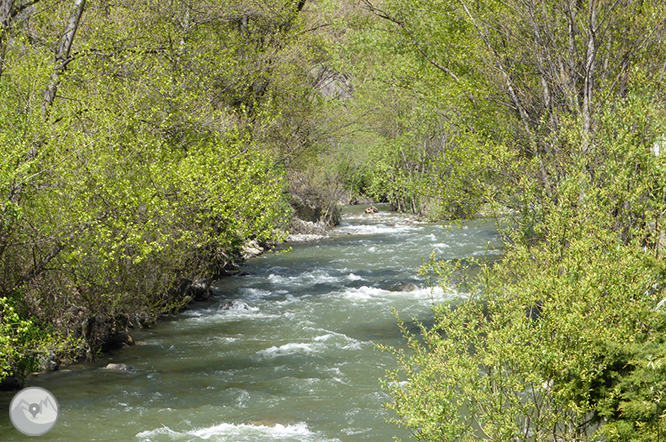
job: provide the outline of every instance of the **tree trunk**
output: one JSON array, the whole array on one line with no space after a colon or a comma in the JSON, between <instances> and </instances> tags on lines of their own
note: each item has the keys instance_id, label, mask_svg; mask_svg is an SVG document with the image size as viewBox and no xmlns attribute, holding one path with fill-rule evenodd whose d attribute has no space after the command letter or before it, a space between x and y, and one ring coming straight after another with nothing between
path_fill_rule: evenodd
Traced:
<instances>
[{"instance_id":1,"label":"tree trunk","mask_svg":"<svg viewBox=\"0 0 666 442\"><path fill-rule=\"evenodd\" d=\"M4 70L6 51L9 38L9 33L12 15L11 15L14 5L14 0L0 0L0 78L1 78Z\"/></svg>"},{"instance_id":2,"label":"tree trunk","mask_svg":"<svg viewBox=\"0 0 666 442\"><path fill-rule=\"evenodd\" d=\"M594 75L597 49L596 44L597 13L594 0L590 0L589 9L589 27L587 33L587 47L585 60L584 81L584 90L582 112L582 142L581 151L585 154L589 148L592 129L592 104L594 84Z\"/></svg>"},{"instance_id":3,"label":"tree trunk","mask_svg":"<svg viewBox=\"0 0 666 442\"><path fill-rule=\"evenodd\" d=\"M54 100L59 82L60 76L65 70L68 64L71 60L70 53L74 38L87 0L75 0L73 9L69 17L67 27L56 49L55 58L56 65L54 71L51 76L49 84L43 94L42 111L43 115L47 116L48 111Z\"/></svg>"}]
</instances>

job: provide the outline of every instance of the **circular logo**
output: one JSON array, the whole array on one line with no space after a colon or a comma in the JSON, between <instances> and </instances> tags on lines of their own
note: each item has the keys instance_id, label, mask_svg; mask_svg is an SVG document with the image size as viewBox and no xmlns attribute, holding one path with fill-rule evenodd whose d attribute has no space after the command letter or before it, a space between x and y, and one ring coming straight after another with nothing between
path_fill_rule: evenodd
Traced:
<instances>
[{"instance_id":1,"label":"circular logo","mask_svg":"<svg viewBox=\"0 0 666 442\"><path fill-rule=\"evenodd\" d=\"M29 387L18 392L11 401L9 410L11 422L17 430L26 435L31 436L39 436L44 434L51 430L55 425L59 416L59 406L55 398L48 390L38 387Z\"/></svg>"}]
</instances>

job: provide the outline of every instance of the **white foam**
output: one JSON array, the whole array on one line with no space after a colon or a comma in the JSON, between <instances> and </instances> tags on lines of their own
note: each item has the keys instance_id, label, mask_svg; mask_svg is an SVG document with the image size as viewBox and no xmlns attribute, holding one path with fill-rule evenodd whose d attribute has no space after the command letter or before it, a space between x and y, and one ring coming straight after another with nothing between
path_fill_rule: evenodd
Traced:
<instances>
[{"instance_id":1,"label":"white foam","mask_svg":"<svg viewBox=\"0 0 666 442\"><path fill-rule=\"evenodd\" d=\"M239 340L239 338L235 337L223 337L218 336L211 338L211 340L226 343L231 343L235 342Z\"/></svg>"},{"instance_id":2,"label":"white foam","mask_svg":"<svg viewBox=\"0 0 666 442\"><path fill-rule=\"evenodd\" d=\"M198 319L205 326L216 323L223 323L231 321L237 321L241 319L246 320L260 320L280 318L280 314L275 314L262 312L260 308L256 307L248 307L247 309L240 307L233 307L226 309L221 308L213 315L203 318Z\"/></svg>"},{"instance_id":3,"label":"white foam","mask_svg":"<svg viewBox=\"0 0 666 442\"><path fill-rule=\"evenodd\" d=\"M352 288L347 290L342 294L347 298L359 301L367 301L380 296L387 291L374 287L363 286L359 288Z\"/></svg>"},{"instance_id":4,"label":"white foam","mask_svg":"<svg viewBox=\"0 0 666 442\"><path fill-rule=\"evenodd\" d=\"M308 427L307 424L301 422L294 424L282 424L266 425L238 424L224 423L208 427L200 428L184 432L176 432L167 427L164 427L149 431L144 431L135 435L138 439L151 440L157 436L164 435L168 436L173 440L192 440L192 436L199 440L230 441L235 442L265 440L291 440L308 441L313 440L314 434ZM315 440L322 440L318 438Z\"/></svg>"},{"instance_id":5,"label":"white foam","mask_svg":"<svg viewBox=\"0 0 666 442\"><path fill-rule=\"evenodd\" d=\"M333 373L340 376L343 376L343 374L339 367L334 367L326 369L324 371Z\"/></svg>"},{"instance_id":6,"label":"white foam","mask_svg":"<svg viewBox=\"0 0 666 442\"><path fill-rule=\"evenodd\" d=\"M251 307L244 303L235 300L233 303L226 306L223 304L216 307L214 311L207 311L202 314L188 317L183 319L182 324L188 327L207 327L211 324L237 320L241 318L246 319L262 319L279 317L276 315L262 313L258 307Z\"/></svg>"},{"instance_id":7,"label":"white foam","mask_svg":"<svg viewBox=\"0 0 666 442\"><path fill-rule=\"evenodd\" d=\"M295 342L286 344L279 346L273 346L257 352L256 355L264 359L270 359L283 356L295 355L299 354L303 355L322 354L328 349L334 348L344 350L359 350L363 343L344 334L310 327L303 327L304 330L322 331L326 333L311 338L313 342Z\"/></svg>"},{"instance_id":8,"label":"white foam","mask_svg":"<svg viewBox=\"0 0 666 442\"><path fill-rule=\"evenodd\" d=\"M309 295L305 295L300 297L296 297L290 294L286 294L288 295L285 295L284 299L280 301L274 301L273 303L276 305L281 306L285 306L296 303L299 303L303 301L303 298L309 298Z\"/></svg>"},{"instance_id":9,"label":"white foam","mask_svg":"<svg viewBox=\"0 0 666 442\"><path fill-rule=\"evenodd\" d=\"M224 436L228 440L251 440L249 439L238 439L238 437L252 438L253 439L258 436L267 437L274 440L278 439L308 436L313 435L305 423L300 423L293 425L289 425L275 424L275 426L241 424L237 425L225 423L216 426L190 431L189 434L204 439L209 439L215 436Z\"/></svg>"},{"instance_id":10,"label":"white foam","mask_svg":"<svg viewBox=\"0 0 666 442\"><path fill-rule=\"evenodd\" d=\"M313 338L317 342L326 342L339 348L345 350L360 349L360 343L356 340L345 335L335 334L328 334L320 336ZM344 338L342 343L336 343L335 340L340 337Z\"/></svg>"},{"instance_id":11,"label":"white foam","mask_svg":"<svg viewBox=\"0 0 666 442\"><path fill-rule=\"evenodd\" d=\"M316 344L298 343L289 343L278 347L274 346L257 352L257 356L258 355L265 358L273 358L281 356L296 354L309 354L315 352L317 346Z\"/></svg>"},{"instance_id":12,"label":"white foam","mask_svg":"<svg viewBox=\"0 0 666 442\"><path fill-rule=\"evenodd\" d=\"M338 232L343 232L351 234L362 235L396 234L401 234L408 233L415 230L419 230L423 227L417 227L409 225L396 225L377 224L373 225L351 225L338 228Z\"/></svg>"},{"instance_id":13,"label":"white foam","mask_svg":"<svg viewBox=\"0 0 666 442\"><path fill-rule=\"evenodd\" d=\"M164 435L168 435L174 437L180 436L184 436L183 434L178 432L174 431L167 427L164 427L153 430L149 430L138 433L135 437L150 440L157 436Z\"/></svg>"},{"instance_id":14,"label":"white foam","mask_svg":"<svg viewBox=\"0 0 666 442\"><path fill-rule=\"evenodd\" d=\"M372 302L389 303L396 299L409 299L441 302L460 295L444 291L440 286L432 287L418 288L412 291L391 291L379 288L366 286L356 288L349 288L338 295L351 300L362 303Z\"/></svg>"},{"instance_id":15,"label":"white foam","mask_svg":"<svg viewBox=\"0 0 666 442\"><path fill-rule=\"evenodd\" d=\"M335 336L331 333L328 333L328 334L315 337L313 340L316 342L326 341L334 337Z\"/></svg>"},{"instance_id":16,"label":"white foam","mask_svg":"<svg viewBox=\"0 0 666 442\"><path fill-rule=\"evenodd\" d=\"M344 334L340 333L331 332L324 335L320 335L312 339L316 342L324 342L329 345L332 345L344 350L357 350L361 348L361 342Z\"/></svg>"},{"instance_id":17,"label":"white foam","mask_svg":"<svg viewBox=\"0 0 666 442\"><path fill-rule=\"evenodd\" d=\"M322 270L317 270L313 272L306 274L306 279L308 279L315 283L329 283L338 282L341 278L331 275L327 272Z\"/></svg>"},{"instance_id":18,"label":"white foam","mask_svg":"<svg viewBox=\"0 0 666 442\"><path fill-rule=\"evenodd\" d=\"M323 270L316 269L310 272L300 274L293 276L283 276L274 274L270 274L267 279L273 284L280 285L286 285L290 286L299 285L312 285L322 283L336 283L340 281L341 277L334 276Z\"/></svg>"},{"instance_id":19,"label":"white foam","mask_svg":"<svg viewBox=\"0 0 666 442\"><path fill-rule=\"evenodd\" d=\"M247 408L247 407L246 403L249 401L250 397L250 393L246 391L244 389L236 400L236 403L239 408Z\"/></svg>"},{"instance_id":20,"label":"white foam","mask_svg":"<svg viewBox=\"0 0 666 442\"><path fill-rule=\"evenodd\" d=\"M265 290L260 289L252 287L243 287L239 289L245 298L250 299L261 299L271 295L271 291ZM270 279L272 275L268 277L270 281Z\"/></svg>"},{"instance_id":21,"label":"white foam","mask_svg":"<svg viewBox=\"0 0 666 442\"><path fill-rule=\"evenodd\" d=\"M206 313L210 313L210 309L205 309L207 310L186 310L181 313L181 316L185 317L190 318L194 317L195 318L203 316Z\"/></svg>"},{"instance_id":22,"label":"white foam","mask_svg":"<svg viewBox=\"0 0 666 442\"><path fill-rule=\"evenodd\" d=\"M268 276L267 280L271 282L272 283L281 284L285 284L283 283L288 282L288 278L278 275L272 273ZM245 289L240 289L243 290Z\"/></svg>"},{"instance_id":23,"label":"white foam","mask_svg":"<svg viewBox=\"0 0 666 442\"><path fill-rule=\"evenodd\" d=\"M349 280L354 281L361 280L364 279L360 276L353 274L355 273L351 273L345 277Z\"/></svg>"}]
</instances>

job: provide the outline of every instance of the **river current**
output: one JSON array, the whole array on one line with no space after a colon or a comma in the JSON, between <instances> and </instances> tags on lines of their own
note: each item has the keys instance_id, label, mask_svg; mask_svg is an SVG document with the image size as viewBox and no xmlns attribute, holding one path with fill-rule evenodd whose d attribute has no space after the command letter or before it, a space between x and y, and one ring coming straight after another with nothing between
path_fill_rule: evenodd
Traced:
<instances>
[{"instance_id":1,"label":"river current","mask_svg":"<svg viewBox=\"0 0 666 442\"><path fill-rule=\"evenodd\" d=\"M438 260L499 253L500 242L492 221L478 220L451 227L415 221L413 217L397 214L379 206L383 210L374 215L363 214L364 207L344 207L342 224L323 237L285 244L279 249L292 248L287 254L270 252L249 261L241 275L221 280L215 286L215 296L149 328L132 332L139 345L125 348L93 363L75 364L62 370L33 377L29 385L46 388L54 394L62 410L56 427L39 441L319 441L392 441L394 436L408 440L409 432L386 421L393 416L384 406L391 398L381 389L379 379L396 366L394 356L378 349L377 345L404 346L393 311L406 321L430 319L433 302L446 302L457 294L426 287L415 271L432 252ZM29 440L13 428L7 414L12 393L0 393L0 440L5 441ZM392 291L387 288L398 282L416 284L414 291ZM110 362L127 364L132 369L122 372L103 369Z\"/></svg>"}]
</instances>

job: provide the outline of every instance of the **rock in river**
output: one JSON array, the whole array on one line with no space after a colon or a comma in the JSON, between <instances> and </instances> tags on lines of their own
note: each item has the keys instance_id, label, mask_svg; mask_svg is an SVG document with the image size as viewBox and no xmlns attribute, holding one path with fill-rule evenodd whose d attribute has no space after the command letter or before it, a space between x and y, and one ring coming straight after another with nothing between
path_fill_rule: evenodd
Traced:
<instances>
[{"instance_id":1,"label":"rock in river","mask_svg":"<svg viewBox=\"0 0 666 442\"><path fill-rule=\"evenodd\" d=\"M223 310L249 310L249 306L245 303L241 301L233 300L229 300L231 301L227 301L221 305L220 309Z\"/></svg>"},{"instance_id":2,"label":"rock in river","mask_svg":"<svg viewBox=\"0 0 666 442\"><path fill-rule=\"evenodd\" d=\"M387 287L387 290L392 291L398 291L409 292L417 290L418 288L416 285L410 282L398 282L393 284L392 284Z\"/></svg>"},{"instance_id":3,"label":"rock in river","mask_svg":"<svg viewBox=\"0 0 666 442\"><path fill-rule=\"evenodd\" d=\"M108 370L121 371L127 371L131 368L126 365L121 363L110 363L105 367L104 368Z\"/></svg>"}]
</instances>

